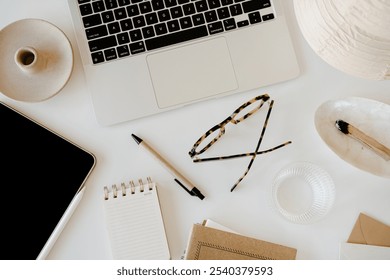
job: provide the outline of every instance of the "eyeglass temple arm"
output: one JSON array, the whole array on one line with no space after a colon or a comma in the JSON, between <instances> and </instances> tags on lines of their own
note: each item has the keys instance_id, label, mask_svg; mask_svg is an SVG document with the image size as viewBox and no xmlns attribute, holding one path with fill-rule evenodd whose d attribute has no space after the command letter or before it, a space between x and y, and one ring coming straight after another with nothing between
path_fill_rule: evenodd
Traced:
<instances>
[{"instance_id":1,"label":"eyeglass temple arm","mask_svg":"<svg viewBox=\"0 0 390 280\"><path fill-rule=\"evenodd\" d=\"M217 157L203 158L197 158L193 159L193 162L205 162L210 161L225 160L237 158L242 157L252 156L254 155L253 151L252 153L248 153L238 154L226 156ZM292 143L292 141L288 141L272 148L266 150L260 151L259 150L256 154L258 155L268 153L283 147L288 145Z\"/></svg>"},{"instance_id":2,"label":"eyeglass temple arm","mask_svg":"<svg viewBox=\"0 0 390 280\"><path fill-rule=\"evenodd\" d=\"M265 133L266 129L268 125L268 121L273 107L274 100L271 100L269 108L263 126L260 137L257 144L256 148L251 159L247 168L245 172L238 180L233 186L230 191L233 192L233 191L248 173L256 157Z\"/></svg>"}]
</instances>

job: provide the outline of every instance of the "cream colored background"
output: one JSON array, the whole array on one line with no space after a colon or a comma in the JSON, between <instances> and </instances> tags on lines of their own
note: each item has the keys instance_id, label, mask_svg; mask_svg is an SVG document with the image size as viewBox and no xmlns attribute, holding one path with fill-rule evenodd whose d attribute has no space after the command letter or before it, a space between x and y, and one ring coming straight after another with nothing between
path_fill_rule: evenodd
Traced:
<instances>
[{"instance_id":1,"label":"cream colored background","mask_svg":"<svg viewBox=\"0 0 390 280\"><path fill-rule=\"evenodd\" d=\"M297 79L258 90L201 103L159 115L110 127L101 127L96 122L74 37L66 0L0 1L0 27L22 18L42 18L54 23L66 33L75 49L75 67L70 81L61 92L49 100L35 104L16 102L1 95L1 99L81 145L95 154L98 160L96 168L88 181L85 195L48 258L53 259L110 259L108 239L105 230L102 205L104 185L140 177L152 176L160 185L160 199L172 256L175 260L180 257L186 244L191 224L209 218L245 235L288 246L298 248L297 259L338 259L339 244L346 241L360 212L365 213L390 225L390 181L362 171L345 162L329 149L317 133L314 124L314 113L319 106L327 100L351 96L362 96L390 103L390 82L369 81L350 76L331 67L315 54L302 37L294 17L292 1L284 1L288 20L302 73ZM249 160L245 159L208 163L192 163L188 155L191 146L206 130L222 120L241 104L255 96L267 92L276 101L262 147L267 148L287 140L293 140L292 144L271 154L259 156L248 175L234 192L230 193L229 188L243 173ZM329 172L336 184L336 201L333 209L325 219L315 224L306 226L291 224L276 214L269 205L269 189L277 172L288 163L300 160L312 161ZM262 125L264 114L257 114L240 126L227 128L227 133L210 154L227 154L235 152L251 152L254 148ZM131 133L137 134L152 145L196 185L207 196L204 201L191 197L178 186L170 175L138 147L131 138Z\"/></svg>"}]
</instances>

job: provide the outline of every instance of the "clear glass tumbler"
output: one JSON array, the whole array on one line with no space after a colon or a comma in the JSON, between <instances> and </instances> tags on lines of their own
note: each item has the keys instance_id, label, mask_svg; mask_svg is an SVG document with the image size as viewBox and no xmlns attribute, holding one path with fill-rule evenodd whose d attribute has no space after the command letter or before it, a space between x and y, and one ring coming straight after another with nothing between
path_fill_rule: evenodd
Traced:
<instances>
[{"instance_id":1,"label":"clear glass tumbler","mask_svg":"<svg viewBox=\"0 0 390 280\"><path fill-rule=\"evenodd\" d=\"M328 213L334 204L335 196L335 186L333 180L327 172L315 164L307 162L294 162L284 167L277 174L271 188L271 192L273 204L277 210L283 217L292 222L300 224L309 224L320 220Z\"/></svg>"}]
</instances>

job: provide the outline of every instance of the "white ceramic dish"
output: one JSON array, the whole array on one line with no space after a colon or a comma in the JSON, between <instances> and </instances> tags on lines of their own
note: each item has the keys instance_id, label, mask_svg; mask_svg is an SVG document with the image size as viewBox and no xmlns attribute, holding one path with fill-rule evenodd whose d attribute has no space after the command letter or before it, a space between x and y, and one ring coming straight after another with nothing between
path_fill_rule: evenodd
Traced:
<instances>
[{"instance_id":1,"label":"white ceramic dish","mask_svg":"<svg viewBox=\"0 0 390 280\"><path fill-rule=\"evenodd\" d=\"M9 97L16 100L28 102L35 102L44 100L54 95L60 91L67 82L71 74L73 67L73 53L71 45L68 39L62 31L52 24L46 21L38 19L24 19L11 23L0 31L0 92Z\"/></svg>"},{"instance_id":2,"label":"white ceramic dish","mask_svg":"<svg viewBox=\"0 0 390 280\"><path fill-rule=\"evenodd\" d=\"M370 99L357 97L344 98L346 99L332 100L323 103L317 110L315 116L315 125L319 134L326 144L341 158L351 164L360 169L382 177L390 178L390 161L387 161L358 141L344 134L336 128L335 121L339 119L345 121L354 126L387 147L390 148L390 105Z\"/></svg>"}]
</instances>

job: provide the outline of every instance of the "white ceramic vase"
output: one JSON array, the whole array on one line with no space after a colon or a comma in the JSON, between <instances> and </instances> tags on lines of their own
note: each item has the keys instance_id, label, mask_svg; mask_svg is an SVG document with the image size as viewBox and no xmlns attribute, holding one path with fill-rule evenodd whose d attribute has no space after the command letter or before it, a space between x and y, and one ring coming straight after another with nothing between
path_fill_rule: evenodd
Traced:
<instances>
[{"instance_id":1,"label":"white ceramic vase","mask_svg":"<svg viewBox=\"0 0 390 280\"><path fill-rule=\"evenodd\" d=\"M23 19L12 23L0 30L0 92L8 97L19 101L30 102L36 102L45 100L53 96L61 90L65 85L70 77L73 67L73 53L71 45L65 34L56 26L46 21L39 19Z\"/></svg>"}]
</instances>

